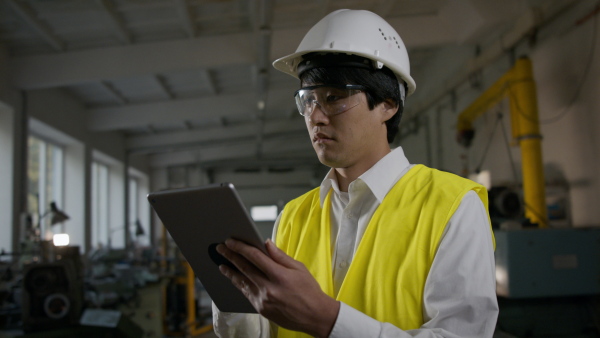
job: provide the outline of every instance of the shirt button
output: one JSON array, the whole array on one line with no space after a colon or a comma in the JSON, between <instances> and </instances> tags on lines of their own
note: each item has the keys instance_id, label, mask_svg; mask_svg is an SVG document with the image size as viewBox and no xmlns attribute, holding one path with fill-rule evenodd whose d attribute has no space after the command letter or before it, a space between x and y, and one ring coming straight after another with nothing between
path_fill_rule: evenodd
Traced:
<instances>
[{"instance_id":1,"label":"shirt button","mask_svg":"<svg viewBox=\"0 0 600 338\"><path fill-rule=\"evenodd\" d=\"M348 265L349 264L345 261L343 261L340 263L340 267L342 268L346 268Z\"/></svg>"}]
</instances>

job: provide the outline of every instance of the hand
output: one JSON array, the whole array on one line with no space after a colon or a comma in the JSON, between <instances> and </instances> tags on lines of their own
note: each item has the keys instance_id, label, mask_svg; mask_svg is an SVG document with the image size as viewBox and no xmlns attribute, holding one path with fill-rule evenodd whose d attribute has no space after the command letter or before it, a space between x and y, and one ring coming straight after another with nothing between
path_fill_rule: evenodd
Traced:
<instances>
[{"instance_id":1,"label":"hand","mask_svg":"<svg viewBox=\"0 0 600 338\"><path fill-rule=\"evenodd\" d=\"M251 303L260 314L282 327L292 330L301 331L317 337L327 337L333 327L339 311L339 302L330 297L322 291L318 283L310 273L303 263L295 260L276 247L272 240L267 240L266 247L269 257L256 248L239 241L228 239L224 244L217 245L217 251L232 262L241 271L238 272L224 265L220 265L220 271L249 299Z\"/></svg>"}]
</instances>

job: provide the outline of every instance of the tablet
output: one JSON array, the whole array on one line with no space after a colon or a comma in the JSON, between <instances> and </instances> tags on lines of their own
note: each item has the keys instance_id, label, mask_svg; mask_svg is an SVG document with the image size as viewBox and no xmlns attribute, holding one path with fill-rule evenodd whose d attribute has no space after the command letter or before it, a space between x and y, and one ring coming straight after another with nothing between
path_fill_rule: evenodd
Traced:
<instances>
[{"instance_id":1,"label":"tablet","mask_svg":"<svg viewBox=\"0 0 600 338\"><path fill-rule=\"evenodd\" d=\"M233 265L216 251L216 246L229 238L238 239L256 247L266 253L264 242L235 189L231 183L222 183L198 187L169 190L151 193L147 196L149 202L166 228L219 310L225 312L256 313L250 302L231 282L228 278L222 275L218 267L221 264Z\"/></svg>"}]
</instances>

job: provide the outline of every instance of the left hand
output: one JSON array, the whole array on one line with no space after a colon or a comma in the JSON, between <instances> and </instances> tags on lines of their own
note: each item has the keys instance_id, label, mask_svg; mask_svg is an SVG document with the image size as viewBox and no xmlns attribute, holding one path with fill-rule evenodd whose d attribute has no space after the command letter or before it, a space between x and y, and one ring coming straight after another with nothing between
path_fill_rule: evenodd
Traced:
<instances>
[{"instance_id":1,"label":"left hand","mask_svg":"<svg viewBox=\"0 0 600 338\"><path fill-rule=\"evenodd\" d=\"M234 264L240 271L240 273L224 265L219 266L221 272L249 299L251 303L260 314L282 327L292 330L301 331L317 337L327 337L331 331L336 320L340 304L322 291L318 283L310 273L303 263L295 260L276 247L271 240L266 240L266 247L269 257L255 247L233 239L229 239L223 244L217 245L217 251Z\"/></svg>"}]
</instances>

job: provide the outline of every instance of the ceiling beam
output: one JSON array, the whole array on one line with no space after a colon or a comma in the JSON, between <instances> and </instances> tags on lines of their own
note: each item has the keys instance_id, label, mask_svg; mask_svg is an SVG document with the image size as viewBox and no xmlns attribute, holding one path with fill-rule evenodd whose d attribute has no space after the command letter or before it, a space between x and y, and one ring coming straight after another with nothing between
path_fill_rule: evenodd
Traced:
<instances>
[{"instance_id":1,"label":"ceiling beam","mask_svg":"<svg viewBox=\"0 0 600 338\"><path fill-rule=\"evenodd\" d=\"M189 5L186 0L175 0L176 9L183 22L184 29L190 38L196 37L197 33L197 29L192 12L190 10Z\"/></svg>"},{"instance_id":2,"label":"ceiling beam","mask_svg":"<svg viewBox=\"0 0 600 338\"><path fill-rule=\"evenodd\" d=\"M255 43L252 32L186 39L68 52L55 55L42 55L11 58L8 65L11 70L11 84L20 89L36 89L70 85L109 79L122 78L193 69L202 69L227 66L233 64L256 64ZM456 29L450 24L433 15L405 18L393 18L388 21L398 30L408 48L435 46L456 41ZM294 52L308 28L298 28L272 31L269 56L271 60Z\"/></svg>"},{"instance_id":3,"label":"ceiling beam","mask_svg":"<svg viewBox=\"0 0 600 338\"><path fill-rule=\"evenodd\" d=\"M119 91L114 88L114 86L107 81L101 81L100 83L103 88L113 97L121 104L124 105L128 103L128 101Z\"/></svg>"},{"instance_id":4,"label":"ceiling beam","mask_svg":"<svg viewBox=\"0 0 600 338\"><path fill-rule=\"evenodd\" d=\"M31 28L38 34L50 45L57 51L62 51L66 50L66 43L59 38L55 35L47 24L37 18L36 13L28 6L22 1L12 0L7 0L6 2L28 25Z\"/></svg>"},{"instance_id":5,"label":"ceiling beam","mask_svg":"<svg viewBox=\"0 0 600 338\"><path fill-rule=\"evenodd\" d=\"M221 142L229 139L245 137L250 137L256 133L256 123L245 123L237 125L224 127L217 127L206 129L198 129L149 135L130 136L126 140L126 149L131 152L147 152L153 149L158 149L189 146L190 145L211 142ZM285 120L266 121L263 131L266 136L275 135L300 133L306 135L306 129L305 124L299 121Z\"/></svg>"},{"instance_id":6,"label":"ceiling beam","mask_svg":"<svg viewBox=\"0 0 600 338\"><path fill-rule=\"evenodd\" d=\"M119 40L125 43L129 44L133 43L133 37L131 32L127 28L124 21L119 13L116 8L113 2L109 0L97 0L97 2L101 7L107 15L112 29Z\"/></svg>"},{"instance_id":7,"label":"ceiling beam","mask_svg":"<svg viewBox=\"0 0 600 338\"><path fill-rule=\"evenodd\" d=\"M162 152L177 148L197 146L203 144L217 143L234 139L247 138L255 134L255 125L246 123L237 126L225 127L219 127L171 132L152 135L147 135L131 136L126 139L126 148L129 152L136 153L151 153Z\"/></svg>"},{"instance_id":8,"label":"ceiling beam","mask_svg":"<svg viewBox=\"0 0 600 338\"><path fill-rule=\"evenodd\" d=\"M322 166L314 152L304 154L297 153L290 156L278 156L264 157L260 159L243 158L237 159L230 159L210 161L203 161L202 167L207 168L224 169L229 171L232 168L248 168L257 167L261 168L270 167L292 167L296 170L314 170L315 166ZM323 174L317 177L322 178Z\"/></svg>"},{"instance_id":9,"label":"ceiling beam","mask_svg":"<svg viewBox=\"0 0 600 338\"><path fill-rule=\"evenodd\" d=\"M211 68L233 64L253 64L255 60L252 32L219 36L201 37L194 39L174 40L150 43L69 52L53 55L38 55L13 58L9 60L9 69L11 69L11 84L20 89L36 89L65 86L101 80L132 77L158 73L162 74L174 71Z\"/></svg>"},{"instance_id":10,"label":"ceiling beam","mask_svg":"<svg viewBox=\"0 0 600 338\"><path fill-rule=\"evenodd\" d=\"M254 155L254 143L243 140L235 142L221 144L159 154L149 156L149 164L153 167L161 167L182 165L189 164L204 164L221 161L240 160L246 160L250 161L256 158ZM288 159L300 156L308 158L312 155L316 157L308 139L305 134L291 137L286 136L271 138L264 140L264 149L263 156L266 158L279 157L283 159ZM253 140L253 138L248 138L248 140Z\"/></svg>"},{"instance_id":11,"label":"ceiling beam","mask_svg":"<svg viewBox=\"0 0 600 338\"><path fill-rule=\"evenodd\" d=\"M201 75L205 82L208 86L209 92L210 92L214 95L218 95L218 91L214 75L213 74L209 69L203 69L205 70L201 71Z\"/></svg>"},{"instance_id":12,"label":"ceiling beam","mask_svg":"<svg viewBox=\"0 0 600 338\"><path fill-rule=\"evenodd\" d=\"M381 16L386 16L392 9L397 2L396 0L377 0L372 10L377 14Z\"/></svg>"},{"instance_id":13,"label":"ceiling beam","mask_svg":"<svg viewBox=\"0 0 600 338\"><path fill-rule=\"evenodd\" d=\"M170 89L167 84L167 81L165 77L161 75L154 75L153 78L161 89L167 96L170 99L175 99L175 95L174 94Z\"/></svg>"},{"instance_id":14,"label":"ceiling beam","mask_svg":"<svg viewBox=\"0 0 600 338\"><path fill-rule=\"evenodd\" d=\"M88 128L93 131L120 130L135 127L146 126L150 124L157 126L163 123L172 123L177 121L209 119L219 120L223 117L250 114L254 114L255 100L255 94L250 92L241 94L216 96L136 104L114 107L92 108L88 109ZM280 88L270 91L269 97L289 95L293 90L285 88Z\"/></svg>"},{"instance_id":15,"label":"ceiling beam","mask_svg":"<svg viewBox=\"0 0 600 338\"><path fill-rule=\"evenodd\" d=\"M89 108L88 129L96 131L118 130L147 125L158 125L162 123L172 123L176 121L206 119L217 119L224 116L251 114L252 110L247 107L254 107L254 94L246 94L232 95L228 98L220 97L206 97L191 99L175 100L129 105L121 107Z\"/></svg>"}]
</instances>

